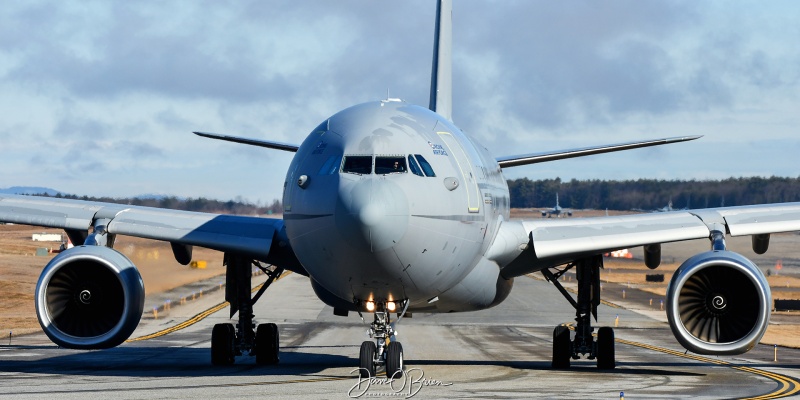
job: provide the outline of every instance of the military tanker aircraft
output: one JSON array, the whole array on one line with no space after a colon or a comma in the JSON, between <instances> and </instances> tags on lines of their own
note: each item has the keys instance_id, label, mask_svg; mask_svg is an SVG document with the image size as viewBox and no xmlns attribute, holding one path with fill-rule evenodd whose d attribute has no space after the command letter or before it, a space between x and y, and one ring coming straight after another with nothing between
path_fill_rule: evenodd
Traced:
<instances>
[{"instance_id":1,"label":"military tanker aircraft","mask_svg":"<svg viewBox=\"0 0 800 400\"><path fill-rule=\"evenodd\" d=\"M451 0L440 0L437 7L430 102L427 108L391 98L351 106L320 122L300 145L198 132L200 136L295 153L284 182L283 219L222 215L73 200L0 195L0 221L64 229L76 246L61 253L46 264L35 289L36 313L44 331L53 342L66 348L99 349L118 346L130 336L141 319L145 290L137 267L114 247L116 234L170 242L176 261L189 264L194 245L224 252L227 275L225 297L239 322L215 325L211 333L211 362L216 365L234 364L237 356L253 356L259 365L279 362L279 335L276 323L254 323L253 305L279 274L288 271L307 276L317 296L339 316L353 312L372 314L371 339L362 343L359 355L361 376L372 376L381 368L390 376L403 369L403 346L394 338L394 325L407 313L466 312L491 308L506 299L516 277L539 271L556 287L553 296L563 295L575 308L575 333L560 325L554 329L552 367L569 368L571 359L592 358L602 370L615 368L614 333L610 327L599 328L595 339L591 322L600 302L600 275L603 253L643 245L646 264L653 269L660 264L661 243L707 238L711 249L689 258L675 272L666 297L668 321L677 340L688 350L699 354L727 355L744 353L757 344L767 328L771 305L770 289L760 269L742 255L726 250L725 237L750 235L755 253L767 252L771 233L800 230L800 203L791 203L587 218L509 220L509 192L502 170L518 166L692 140L698 137L680 137L539 153L496 157L452 122ZM256 265L271 276L261 290L251 297L251 270ZM576 270L578 286L576 299L560 285L558 278L568 270ZM535 319L536 305L529 312Z\"/></svg>"}]
</instances>

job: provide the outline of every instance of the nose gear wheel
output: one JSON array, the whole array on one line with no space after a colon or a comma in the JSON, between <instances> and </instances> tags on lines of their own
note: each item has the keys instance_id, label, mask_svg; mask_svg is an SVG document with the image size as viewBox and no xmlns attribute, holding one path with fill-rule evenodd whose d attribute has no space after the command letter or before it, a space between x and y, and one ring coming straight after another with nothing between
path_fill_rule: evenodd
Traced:
<instances>
[{"instance_id":1,"label":"nose gear wheel","mask_svg":"<svg viewBox=\"0 0 800 400\"><path fill-rule=\"evenodd\" d=\"M370 337L376 341L365 341L361 344L359 359L359 374L361 378L375 377L379 367L384 366L387 378L398 378L404 369L403 349L401 343L395 340L397 333L392 326L391 313L387 311L385 302L376 302L376 308L373 321L368 331ZM408 303L407 302L402 313L396 324L404 314Z\"/></svg>"}]
</instances>

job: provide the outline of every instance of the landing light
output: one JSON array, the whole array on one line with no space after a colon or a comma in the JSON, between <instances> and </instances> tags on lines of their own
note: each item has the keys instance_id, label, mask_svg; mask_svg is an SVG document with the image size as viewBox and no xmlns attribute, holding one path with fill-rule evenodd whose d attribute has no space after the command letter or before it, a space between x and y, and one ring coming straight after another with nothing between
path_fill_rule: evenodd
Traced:
<instances>
[{"instance_id":1,"label":"landing light","mask_svg":"<svg viewBox=\"0 0 800 400\"><path fill-rule=\"evenodd\" d=\"M396 303L394 302L387 302L387 309L391 312L395 311L396 307Z\"/></svg>"},{"instance_id":2,"label":"landing light","mask_svg":"<svg viewBox=\"0 0 800 400\"><path fill-rule=\"evenodd\" d=\"M370 312L375 310L375 304L373 301L369 301L366 303L366 307L369 312L370 310Z\"/></svg>"}]
</instances>

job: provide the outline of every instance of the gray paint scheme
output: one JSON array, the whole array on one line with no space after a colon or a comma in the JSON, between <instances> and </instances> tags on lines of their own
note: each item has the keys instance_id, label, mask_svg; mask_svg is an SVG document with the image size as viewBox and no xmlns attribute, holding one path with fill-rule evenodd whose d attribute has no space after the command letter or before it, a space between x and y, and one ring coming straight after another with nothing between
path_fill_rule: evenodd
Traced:
<instances>
[{"instance_id":1,"label":"gray paint scheme","mask_svg":"<svg viewBox=\"0 0 800 400\"><path fill-rule=\"evenodd\" d=\"M355 310L362 301L408 300L409 311L442 312L480 310L496 305L507 297L514 277L615 249L707 237L714 231L739 235L800 230L800 203L610 217L551 220L509 221L509 192L501 168L693 139L697 137L666 139L496 159L450 121L449 102L438 101L451 96L449 84L442 83L449 78L449 42L441 42L436 63L436 111L391 99L364 103L342 110L319 124L299 146L257 140L205 134L214 138L296 152L285 179L284 220L187 212L72 200L0 195L0 221L37 225L85 232L96 224L105 226L109 234L123 234L247 255L309 275L321 300L337 307L348 305ZM342 168L349 156L369 156L374 167L382 156L409 163L403 168L385 173L352 173ZM434 173L421 175L410 171L413 159L422 164L425 159ZM450 23L439 23L440 30L449 30ZM439 9L450 9L447 0ZM451 13L442 11L443 22ZM440 31L440 39L451 34Z\"/></svg>"},{"instance_id":2,"label":"gray paint scheme","mask_svg":"<svg viewBox=\"0 0 800 400\"><path fill-rule=\"evenodd\" d=\"M435 26L433 58L431 79L431 88L429 109L443 116L448 120L452 120L452 4L451 0L444 0L437 3L437 16Z\"/></svg>"},{"instance_id":3,"label":"gray paint scheme","mask_svg":"<svg viewBox=\"0 0 800 400\"><path fill-rule=\"evenodd\" d=\"M284 143L250 138L236 137L212 133L196 132L192 132L199 136L214 139L262 147L269 148L291 152L296 152L298 147L296 145Z\"/></svg>"},{"instance_id":4,"label":"gray paint scheme","mask_svg":"<svg viewBox=\"0 0 800 400\"><path fill-rule=\"evenodd\" d=\"M677 137L615 144L564 150L545 152L511 156L498 157L497 161L502 168L546 162L612 152L655 146L695 140L703 136L689 136L687 137Z\"/></svg>"}]
</instances>

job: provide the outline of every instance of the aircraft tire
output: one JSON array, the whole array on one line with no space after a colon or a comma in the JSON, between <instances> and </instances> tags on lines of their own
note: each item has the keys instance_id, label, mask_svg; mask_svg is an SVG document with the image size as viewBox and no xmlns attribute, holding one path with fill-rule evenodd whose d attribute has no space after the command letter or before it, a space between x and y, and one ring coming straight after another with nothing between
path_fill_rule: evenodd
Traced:
<instances>
[{"instance_id":1,"label":"aircraft tire","mask_svg":"<svg viewBox=\"0 0 800 400\"><path fill-rule=\"evenodd\" d=\"M599 369L610 370L615 368L615 346L614 333L612 327L602 327L598 329L597 342L597 366Z\"/></svg>"},{"instance_id":2,"label":"aircraft tire","mask_svg":"<svg viewBox=\"0 0 800 400\"><path fill-rule=\"evenodd\" d=\"M277 364L279 361L279 333L277 325L273 323L268 323L264 324L259 324L256 331L255 343L256 363L260 365L268 365Z\"/></svg>"},{"instance_id":3,"label":"aircraft tire","mask_svg":"<svg viewBox=\"0 0 800 400\"><path fill-rule=\"evenodd\" d=\"M211 359L212 365L232 365L235 360L235 330L232 324L217 324L213 326L211 342Z\"/></svg>"},{"instance_id":4,"label":"aircraft tire","mask_svg":"<svg viewBox=\"0 0 800 400\"><path fill-rule=\"evenodd\" d=\"M393 341L387 346L386 353L386 374L387 378L399 378L403 370L403 351L401 343Z\"/></svg>"},{"instance_id":5,"label":"aircraft tire","mask_svg":"<svg viewBox=\"0 0 800 400\"><path fill-rule=\"evenodd\" d=\"M364 341L361 346L359 359L360 359L359 372L360 378L368 378L375 377L375 365L374 360L376 352L376 346L374 342L370 341Z\"/></svg>"},{"instance_id":6,"label":"aircraft tire","mask_svg":"<svg viewBox=\"0 0 800 400\"><path fill-rule=\"evenodd\" d=\"M553 343L552 368L559 369L565 369L570 367L571 348L570 333L569 329L565 326L560 325L560 326L555 327L553 334Z\"/></svg>"}]
</instances>

